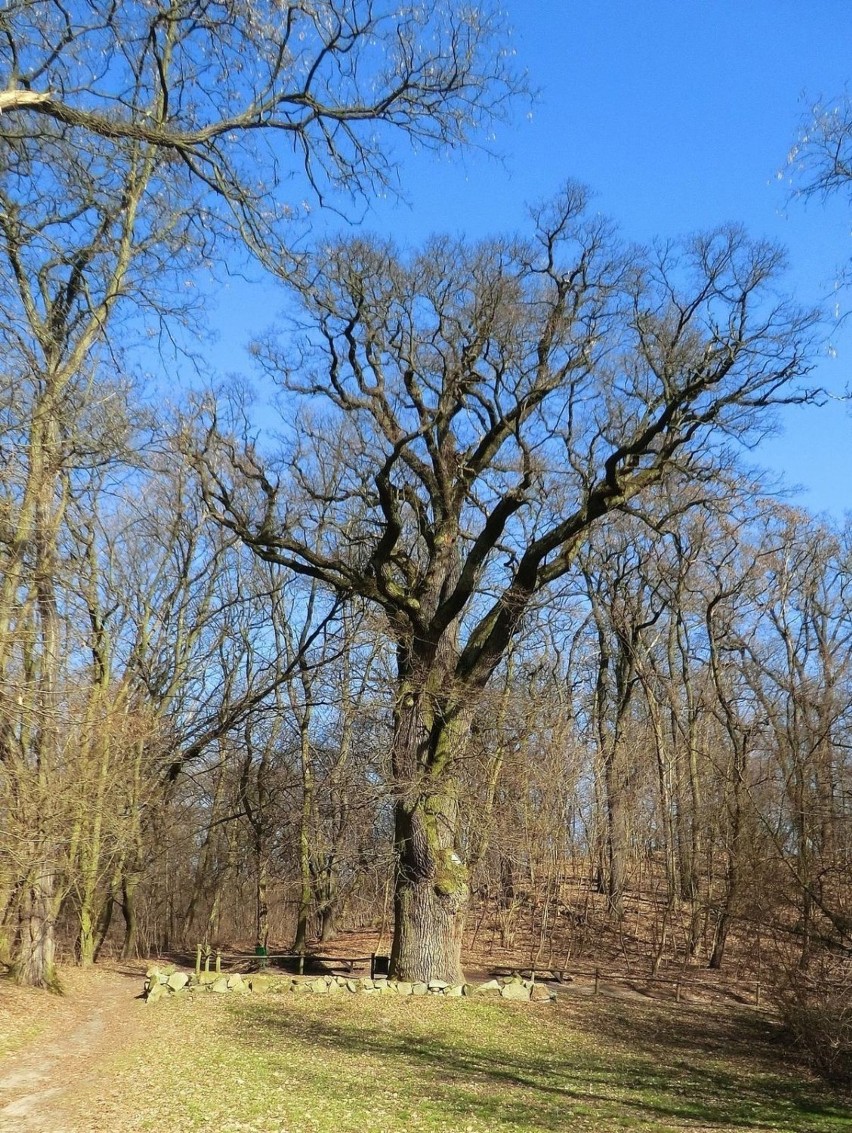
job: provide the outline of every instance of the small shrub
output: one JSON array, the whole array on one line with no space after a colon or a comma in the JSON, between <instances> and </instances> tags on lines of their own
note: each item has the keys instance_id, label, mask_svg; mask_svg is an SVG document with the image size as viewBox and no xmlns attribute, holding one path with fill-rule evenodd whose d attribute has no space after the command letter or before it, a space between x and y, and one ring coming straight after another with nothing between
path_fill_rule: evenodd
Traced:
<instances>
[{"instance_id":1,"label":"small shrub","mask_svg":"<svg viewBox=\"0 0 852 1133\"><path fill-rule=\"evenodd\" d=\"M799 970L787 973L776 989L777 1002L785 1023L796 1043L815 1070L830 1081L852 1087L852 958L823 957L818 964L805 971Z\"/></svg>"}]
</instances>

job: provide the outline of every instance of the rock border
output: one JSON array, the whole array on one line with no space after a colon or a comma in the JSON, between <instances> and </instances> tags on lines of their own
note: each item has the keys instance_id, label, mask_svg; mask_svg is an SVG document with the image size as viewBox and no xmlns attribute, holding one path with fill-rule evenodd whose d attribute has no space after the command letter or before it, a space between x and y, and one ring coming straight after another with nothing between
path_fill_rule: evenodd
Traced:
<instances>
[{"instance_id":1,"label":"rock border","mask_svg":"<svg viewBox=\"0 0 852 1133\"><path fill-rule=\"evenodd\" d=\"M555 1002L557 993L544 985L517 975L493 979L479 984L450 984L437 980L427 982L411 982L386 979L358 978L326 975L317 977L280 976L268 973L251 974L231 973L188 973L172 967L162 968L155 966L146 971L143 998L150 1004L164 998L202 992L221 994L227 993L318 994L379 994L409 996L441 996L449 998L482 996L522 1002Z\"/></svg>"}]
</instances>

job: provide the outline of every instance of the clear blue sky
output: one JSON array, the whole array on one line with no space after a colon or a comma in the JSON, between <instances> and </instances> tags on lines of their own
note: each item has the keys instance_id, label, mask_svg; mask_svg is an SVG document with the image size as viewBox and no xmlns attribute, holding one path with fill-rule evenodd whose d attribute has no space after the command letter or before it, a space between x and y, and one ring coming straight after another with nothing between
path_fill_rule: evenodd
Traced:
<instances>
[{"instance_id":1,"label":"clear blue sky","mask_svg":"<svg viewBox=\"0 0 852 1133\"><path fill-rule=\"evenodd\" d=\"M809 102L842 93L852 82L852 0L503 0L514 30L514 47L539 94L534 105L519 105L511 121L497 129L494 145L503 157L500 163L480 153L444 157L422 153L403 158L402 186L408 201L378 200L364 221L366 226L412 244L436 230L481 235L522 226L524 203L550 195L567 176L585 182L595 191L597 208L615 218L626 237L635 240L677 235L731 221L742 222L752 235L770 238L788 247L791 266L788 284L804 303L815 303L831 293L837 267L852 256L852 206L838 200L827 205L790 200L789 185L777 177ZM852 506L852 416L847 405L836 401L825 409L787 412L782 436L761 449L759 460L807 489L795 499L816 511L828 510L839 516ZM222 336L222 369L244 368L235 343L270 321L279 302L268 286L248 303L245 288L235 286L212 321L233 328ZM852 326L845 326L832 337L837 356L820 360L817 379L839 394L852 383ZM840 297L846 309L852 308L852 293Z\"/></svg>"}]
</instances>

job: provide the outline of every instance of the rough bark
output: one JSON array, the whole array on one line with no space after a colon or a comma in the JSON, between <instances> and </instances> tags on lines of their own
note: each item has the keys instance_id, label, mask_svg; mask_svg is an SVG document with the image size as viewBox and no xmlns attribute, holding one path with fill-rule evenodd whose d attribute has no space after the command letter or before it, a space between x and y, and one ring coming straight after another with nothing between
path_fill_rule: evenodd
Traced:
<instances>
[{"instance_id":1,"label":"rough bark","mask_svg":"<svg viewBox=\"0 0 852 1133\"><path fill-rule=\"evenodd\" d=\"M123 959L131 959L139 955L138 938L138 923L136 899L138 880L136 876L126 874L122 880L122 911L125 927L125 935L121 955Z\"/></svg>"},{"instance_id":2,"label":"rough bark","mask_svg":"<svg viewBox=\"0 0 852 1133\"><path fill-rule=\"evenodd\" d=\"M265 845L262 840L258 840L256 851L256 947L260 955L268 952L269 934L269 913L268 896L269 860Z\"/></svg>"},{"instance_id":3,"label":"rough bark","mask_svg":"<svg viewBox=\"0 0 852 1133\"><path fill-rule=\"evenodd\" d=\"M395 848L397 859L394 899L395 925L391 957L391 974L397 979L419 981L440 980L453 984L463 982L461 955L466 912L469 899L468 871L459 851L459 810L452 765L463 753L469 733L469 714L451 708L443 697L444 713L435 711L439 699L428 691L432 681L420 692L405 690L396 718L393 755L396 781L402 789L395 808Z\"/></svg>"},{"instance_id":4,"label":"rough bark","mask_svg":"<svg viewBox=\"0 0 852 1133\"><path fill-rule=\"evenodd\" d=\"M606 788L606 879L605 884L609 907L613 915L620 918L624 911L624 896L627 884L627 869L629 838L629 807L627 799L628 775L617 752L604 761L604 777Z\"/></svg>"},{"instance_id":5,"label":"rough bark","mask_svg":"<svg viewBox=\"0 0 852 1133\"><path fill-rule=\"evenodd\" d=\"M394 899L395 927L391 959L391 976L410 981L442 980L450 984L464 983L461 954L469 893L467 871L453 844L456 831L455 802L440 796L420 797L414 807L399 801L396 810L395 837L398 860Z\"/></svg>"},{"instance_id":6,"label":"rough bark","mask_svg":"<svg viewBox=\"0 0 852 1133\"><path fill-rule=\"evenodd\" d=\"M51 869L45 866L26 884L22 891L18 919L18 929L12 973L15 981L24 986L59 990L59 985L55 964L55 877Z\"/></svg>"}]
</instances>

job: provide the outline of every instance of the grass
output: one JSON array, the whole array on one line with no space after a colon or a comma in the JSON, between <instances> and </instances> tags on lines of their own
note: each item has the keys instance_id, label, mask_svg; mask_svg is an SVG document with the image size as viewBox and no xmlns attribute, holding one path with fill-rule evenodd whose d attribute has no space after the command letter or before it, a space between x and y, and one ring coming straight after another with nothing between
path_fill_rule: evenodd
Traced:
<instances>
[{"instance_id":1,"label":"grass","mask_svg":"<svg viewBox=\"0 0 852 1133\"><path fill-rule=\"evenodd\" d=\"M156 1130L169 1133L414 1133L421 1131L468 1133L540 1131L702 1130L801 1133L850 1133L852 1113L844 1102L787 1059L776 1028L761 1013L598 1000L566 1000L554 1007L429 998L280 996L228 997L205 996L146 1008L151 1027L145 1045L119 1057L102 1078L99 1129L132 1130Z\"/></svg>"},{"instance_id":2,"label":"grass","mask_svg":"<svg viewBox=\"0 0 852 1133\"><path fill-rule=\"evenodd\" d=\"M45 990L36 991L17 987L5 978L0 978L0 1058L4 1058L27 1046L48 1028L53 1018L62 1013L63 1001L53 993Z\"/></svg>"}]
</instances>

